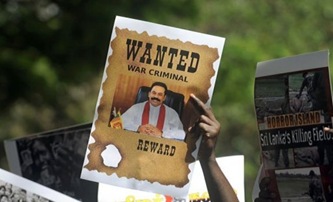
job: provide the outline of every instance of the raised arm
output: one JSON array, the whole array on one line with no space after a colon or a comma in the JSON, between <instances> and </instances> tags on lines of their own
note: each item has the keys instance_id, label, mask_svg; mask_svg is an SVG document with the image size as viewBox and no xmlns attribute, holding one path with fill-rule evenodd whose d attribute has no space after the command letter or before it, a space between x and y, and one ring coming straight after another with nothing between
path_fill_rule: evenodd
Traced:
<instances>
[{"instance_id":1,"label":"raised arm","mask_svg":"<svg viewBox=\"0 0 333 202\"><path fill-rule=\"evenodd\" d=\"M220 123L216 119L211 108L206 106L202 101L195 96L196 95L190 94L194 101L197 108L202 113L199 120L198 125L194 126L196 128L190 128L191 132L198 133L203 136L202 141L199 152L199 160L201 164L209 195L212 202L234 202L239 201L232 187L217 163L215 153L215 148L219 133L220 133Z\"/></svg>"}]
</instances>

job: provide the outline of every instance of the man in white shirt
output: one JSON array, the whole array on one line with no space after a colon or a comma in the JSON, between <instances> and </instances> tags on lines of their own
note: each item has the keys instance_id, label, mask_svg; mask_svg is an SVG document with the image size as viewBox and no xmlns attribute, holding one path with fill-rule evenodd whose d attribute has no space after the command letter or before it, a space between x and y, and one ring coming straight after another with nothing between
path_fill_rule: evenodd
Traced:
<instances>
[{"instance_id":1,"label":"man in white shirt","mask_svg":"<svg viewBox=\"0 0 333 202\"><path fill-rule=\"evenodd\" d=\"M161 82L154 82L148 95L148 101L136 104L131 107L122 115L123 125L124 129L138 132L157 137L161 137L170 139L183 140L185 139L185 132L181 121L177 112L163 103L163 101L166 99L167 85Z\"/></svg>"}]
</instances>

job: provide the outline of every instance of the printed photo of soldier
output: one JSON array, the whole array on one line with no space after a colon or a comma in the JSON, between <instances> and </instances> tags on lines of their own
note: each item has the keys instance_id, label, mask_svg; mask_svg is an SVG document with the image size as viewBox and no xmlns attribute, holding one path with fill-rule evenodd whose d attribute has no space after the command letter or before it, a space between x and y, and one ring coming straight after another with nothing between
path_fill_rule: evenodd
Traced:
<instances>
[{"instance_id":1,"label":"printed photo of soldier","mask_svg":"<svg viewBox=\"0 0 333 202\"><path fill-rule=\"evenodd\" d=\"M321 180L319 167L306 167L308 168L291 169L275 170L276 179L278 188L280 195L280 201L306 202L321 202L325 201L324 198L323 186Z\"/></svg>"}]
</instances>

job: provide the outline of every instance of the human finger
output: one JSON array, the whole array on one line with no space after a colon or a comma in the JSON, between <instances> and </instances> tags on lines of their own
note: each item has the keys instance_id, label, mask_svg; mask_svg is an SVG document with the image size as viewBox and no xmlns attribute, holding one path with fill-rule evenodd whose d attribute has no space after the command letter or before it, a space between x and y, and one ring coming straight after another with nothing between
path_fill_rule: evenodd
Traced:
<instances>
[{"instance_id":1,"label":"human finger","mask_svg":"<svg viewBox=\"0 0 333 202\"><path fill-rule=\"evenodd\" d=\"M332 129L328 127L325 127L323 128L325 132L333 133L333 129Z\"/></svg>"},{"instance_id":2,"label":"human finger","mask_svg":"<svg viewBox=\"0 0 333 202\"><path fill-rule=\"evenodd\" d=\"M213 137L217 136L220 130L220 125L216 124L208 124L203 122L202 121L199 125L200 128L202 133L203 134L208 137Z\"/></svg>"},{"instance_id":3,"label":"human finger","mask_svg":"<svg viewBox=\"0 0 333 202\"><path fill-rule=\"evenodd\" d=\"M211 118L205 115L201 115L199 119L199 122L205 123L209 125L214 125L218 122L214 119L211 119Z\"/></svg>"},{"instance_id":4,"label":"human finger","mask_svg":"<svg viewBox=\"0 0 333 202\"><path fill-rule=\"evenodd\" d=\"M195 105L196 109L200 112L200 114L208 116L210 118L215 120L215 117L210 106L206 106L203 102L192 93L190 95L193 100L195 101Z\"/></svg>"}]
</instances>

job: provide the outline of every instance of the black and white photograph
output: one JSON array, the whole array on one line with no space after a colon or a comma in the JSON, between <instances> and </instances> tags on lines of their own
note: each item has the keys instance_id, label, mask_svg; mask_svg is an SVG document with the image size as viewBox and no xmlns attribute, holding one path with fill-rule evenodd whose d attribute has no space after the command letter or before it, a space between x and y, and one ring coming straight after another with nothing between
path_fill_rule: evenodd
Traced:
<instances>
[{"instance_id":1,"label":"black and white photograph","mask_svg":"<svg viewBox=\"0 0 333 202\"><path fill-rule=\"evenodd\" d=\"M52 202L59 201L74 202L78 202L78 200L61 193L32 181L2 169L0 169L0 201L3 202Z\"/></svg>"},{"instance_id":2,"label":"black and white photograph","mask_svg":"<svg viewBox=\"0 0 333 202\"><path fill-rule=\"evenodd\" d=\"M322 182L319 169L318 167L309 167L307 168L294 169L280 170L275 170L277 184L281 198L281 202L325 202Z\"/></svg>"},{"instance_id":3,"label":"black and white photograph","mask_svg":"<svg viewBox=\"0 0 333 202\"><path fill-rule=\"evenodd\" d=\"M21 176L43 185L79 200L90 201L97 201L97 183L81 179L80 178L81 166L82 166L87 143L91 128L91 124L83 124L82 126L58 130L61 132L57 132L35 135L17 139L5 141L6 149L6 153L11 156L9 160L11 167L15 167L14 163L18 163L18 171ZM16 158L12 158L17 154Z\"/></svg>"}]
</instances>

